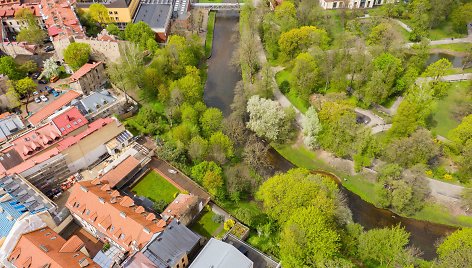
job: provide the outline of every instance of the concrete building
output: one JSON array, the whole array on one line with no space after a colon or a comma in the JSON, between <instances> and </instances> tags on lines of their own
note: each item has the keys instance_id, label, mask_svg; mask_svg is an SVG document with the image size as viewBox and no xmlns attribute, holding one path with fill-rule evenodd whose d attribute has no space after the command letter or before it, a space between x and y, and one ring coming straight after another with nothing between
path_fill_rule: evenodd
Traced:
<instances>
[{"instance_id":1,"label":"concrete building","mask_svg":"<svg viewBox=\"0 0 472 268\"><path fill-rule=\"evenodd\" d=\"M163 232L159 233L156 237L139 252L138 252L123 263L123 268L132 268L153 267L166 268L164 267L181 268L188 267L189 263L195 256L200 247L201 237L190 230L183 224L177 220L173 220L166 228Z\"/></svg>"},{"instance_id":2,"label":"concrete building","mask_svg":"<svg viewBox=\"0 0 472 268\"><path fill-rule=\"evenodd\" d=\"M28 215L32 215L44 212L54 213L56 209L56 205L23 177L16 175L6 176L0 178L0 239L7 236L16 222Z\"/></svg>"},{"instance_id":3,"label":"concrete building","mask_svg":"<svg viewBox=\"0 0 472 268\"><path fill-rule=\"evenodd\" d=\"M25 127L22 121L18 115L14 114L9 114L4 117L0 119L0 142L5 140L13 135L17 134L22 131Z\"/></svg>"},{"instance_id":4,"label":"concrete building","mask_svg":"<svg viewBox=\"0 0 472 268\"><path fill-rule=\"evenodd\" d=\"M65 207L69 208L74 218L91 234L101 240L108 243L124 252L128 252L132 254L141 250L150 242L155 235L163 231L168 224L164 221L159 219L152 213L146 212L144 208L140 206L136 206L131 198L127 196L121 196L119 192L111 189L110 185L101 183L99 179L91 181L82 181L77 183L72 187L70 195Z\"/></svg>"},{"instance_id":5,"label":"concrete building","mask_svg":"<svg viewBox=\"0 0 472 268\"><path fill-rule=\"evenodd\" d=\"M82 98L72 103L74 106L78 107L82 114L84 114L87 119L91 121L95 120L99 118L110 117L116 114L120 115L127 111L123 108L125 108L125 99L126 98L122 97L118 99L114 96L110 94L110 92L106 90L103 90L99 92L93 92L89 95ZM129 100L130 104L136 105L133 100Z\"/></svg>"},{"instance_id":6,"label":"concrete building","mask_svg":"<svg viewBox=\"0 0 472 268\"><path fill-rule=\"evenodd\" d=\"M104 119L99 119L89 124L87 129L79 134L65 139L59 142L57 147L59 150L65 157L69 170L73 173L87 168L99 162L109 156L106 145L106 143L114 138L124 131L125 131L125 127L116 118L102 118Z\"/></svg>"},{"instance_id":7,"label":"concrete building","mask_svg":"<svg viewBox=\"0 0 472 268\"><path fill-rule=\"evenodd\" d=\"M172 15L173 7L173 0L165 0L163 1L154 1L144 2L140 3L138 10L133 20L134 23L141 21L147 23L150 27L156 34L156 40L163 42L166 42L170 28L170 20Z\"/></svg>"},{"instance_id":8,"label":"concrete building","mask_svg":"<svg viewBox=\"0 0 472 268\"><path fill-rule=\"evenodd\" d=\"M119 28L124 28L127 23L131 22L134 15L138 7L140 0L102 0L96 1L87 0L81 1L76 3L77 8L78 8L85 12L88 12L90 5L94 3L98 3L102 4L107 8L111 21L117 24Z\"/></svg>"},{"instance_id":9,"label":"concrete building","mask_svg":"<svg viewBox=\"0 0 472 268\"><path fill-rule=\"evenodd\" d=\"M11 34L15 35L20 32L21 28L26 26L27 22L22 20L18 20L15 16L19 11L22 13L23 9L30 10L35 17L37 22L40 27L44 29L45 25L41 15L39 5L35 4L34 5L20 4L13 5L0 7L0 17L2 25L7 35L7 36Z\"/></svg>"},{"instance_id":10,"label":"concrete building","mask_svg":"<svg viewBox=\"0 0 472 268\"><path fill-rule=\"evenodd\" d=\"M242 253L238 249L231 245L221 241L212 237L195 259L190 265L189 268L206 268L210 267L215 268L253 268L253 262L249 259Z\"/></svg>"},{"instance_id":11,"label":"concrete building","mask_svg":"<svg viewBox=\"0 0 472 268\"><path fill-rule=\"evenodd\" d=\"M6 264L12 267L22 268L31 267L66 268L101 268L89 257L83 241L75 235L66 241L49 227L44 227L34 231L22 234L6 260Z\"/></svg>"},{"instance_id":12,"label":"concrete building","mask_svg":"<svg viewBox=\"0 0 472 268\"><path fill-rule=\"evenodd\" d=\"M108 81L103 62L97 62L95 63L88 63L84 65L72 75L69 79L69 84L71 88L83 94L83 95L87 95L94 91L98 90L104 87L107 81Z\"/></svg>"}]
</instances>

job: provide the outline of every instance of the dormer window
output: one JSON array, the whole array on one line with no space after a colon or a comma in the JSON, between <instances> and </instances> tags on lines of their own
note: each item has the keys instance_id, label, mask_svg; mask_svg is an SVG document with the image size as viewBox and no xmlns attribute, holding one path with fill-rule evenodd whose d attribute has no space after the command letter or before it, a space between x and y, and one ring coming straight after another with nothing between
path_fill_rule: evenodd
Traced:
<instances>
[{"instance_id":1,"label":"dormer window","mask_svg":"<svg viewBox=\"0 0 472 268\"><path fill-rule=\"evenodd\" d=\"M121 235L118 237L118 239L123 240L125 239L125 234L121 233L123 234L119 234Z\"/></svg>"},{"instance_id":2,"label":"dormer window","mask_svg":"<svg viewBox=\"0 0 472 268\"><path fill-rule=\"evenodd\" d=\"M110 232L113 232L115 228L114 227L112 224L110 227Z\"/></svg>"}]
</instances>

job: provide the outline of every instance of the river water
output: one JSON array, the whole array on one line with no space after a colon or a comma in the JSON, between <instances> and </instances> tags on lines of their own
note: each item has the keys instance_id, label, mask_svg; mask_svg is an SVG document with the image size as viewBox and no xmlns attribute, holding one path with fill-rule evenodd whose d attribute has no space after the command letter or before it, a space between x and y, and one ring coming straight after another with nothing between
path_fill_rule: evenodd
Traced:
<instances>
[{"instance_id":1,"label":"river water","mask_svg":"<svg viewBox=\"0 0 472 268\"><path fill-rule=\"evenodd\" d=\"M216 22L214 31L213 50L211 58L208 61L208 77L205 89L204 98L207 105L211 107L216 107L222 110L225 116L229 115L231 111L230 106L233 100L235 84L241 79L241 74L230 63L232 54L236 47L233 37L236 32L237 34L238 13L234 12L226 12L218 11L216 18ZM455 230L453 227L401 217L387 210L377 208L371 204L364 201L360 197L340 186L341 190L346 196L348 200L348 205L352 212L354 221L360 224L367 230L374 228L379 228L401 224L411 235L410 240L411 244L421 250L423 253L422 257L428 260L433 259L436 255L434 246L437 240ZM274 172L285 172L295 166L284 158L275 150L271 148L270 153L270 160L274 167Z\"/></svg>"}]
</instances>

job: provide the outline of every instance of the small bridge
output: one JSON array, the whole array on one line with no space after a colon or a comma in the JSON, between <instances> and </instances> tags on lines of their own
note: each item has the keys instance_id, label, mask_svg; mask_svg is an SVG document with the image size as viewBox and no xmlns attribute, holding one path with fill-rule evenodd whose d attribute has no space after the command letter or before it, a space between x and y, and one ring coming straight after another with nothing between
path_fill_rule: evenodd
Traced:
<instances>
[{"instance_id":1,"label":"small bridge","mask_svg":"<svg viewBox=\"0 0 472 268\"><path fill-rule=\"evenodd\" d=\"M243 3L191 3L191 7L194 8L206 9L213 10L240 10L240 8L245 4Z\"/></svg>"}]
</instances>

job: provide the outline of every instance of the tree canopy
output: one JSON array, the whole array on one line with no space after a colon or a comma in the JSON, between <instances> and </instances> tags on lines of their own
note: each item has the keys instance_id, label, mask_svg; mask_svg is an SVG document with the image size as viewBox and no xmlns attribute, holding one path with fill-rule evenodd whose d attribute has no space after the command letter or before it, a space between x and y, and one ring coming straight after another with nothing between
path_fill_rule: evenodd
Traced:
<instances>
[{"instance_id":1,"label":"tree canopy","mask_svg":"<svg viewBox=\"0 0 472 268\"><path fill-rule=\"evenodd\" d=\"M437 249L439 265L441 267L470 267L472 264L472 240L470 239L472 236L472 228L464 228L454 232L450 235L441 243Z\"/></svg>"},{"instance_id":2,"label":"tree canopy","mask_svg":"<svg viewBox=\"0 0 472 268\"><path fill-rule=\"evenodd\" d=\"M91 48L89 44L74 42L76 43L71 43L64 51L64 60L74 71L77 70L89 61L90 56L91 52Z\"/></svg>"}]
</instances>

